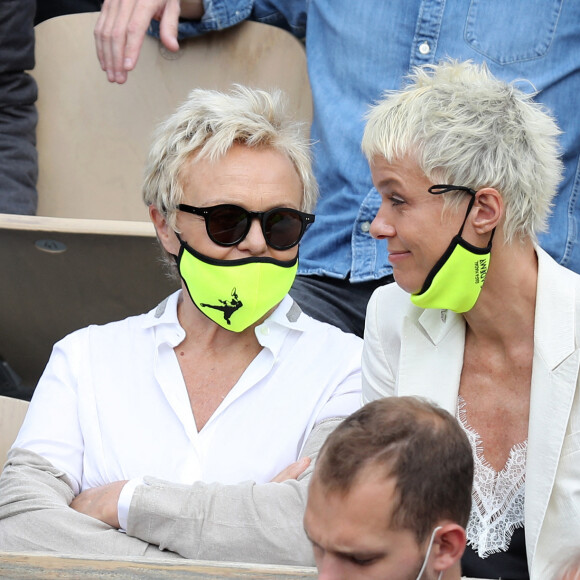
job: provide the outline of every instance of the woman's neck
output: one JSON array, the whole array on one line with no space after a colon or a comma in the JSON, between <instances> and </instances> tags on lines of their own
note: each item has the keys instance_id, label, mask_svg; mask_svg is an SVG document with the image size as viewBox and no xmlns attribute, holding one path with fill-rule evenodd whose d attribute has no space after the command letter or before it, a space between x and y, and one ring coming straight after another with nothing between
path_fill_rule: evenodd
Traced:
<instances>
[{"instance_id":1,"label":"woman's neck","mask_svg":"<svg viewBox=\"0 0 580 580\"><path fill-rule=\"evenodd\" d=\"M478 301L472 310L464 314L469 330L481 339L509 344L527 337L533 337L538 269L537 255L531 241L525 243L513 242L509 247L497 240L492 251L488 273Z\"/></svg>"}]
</instances>

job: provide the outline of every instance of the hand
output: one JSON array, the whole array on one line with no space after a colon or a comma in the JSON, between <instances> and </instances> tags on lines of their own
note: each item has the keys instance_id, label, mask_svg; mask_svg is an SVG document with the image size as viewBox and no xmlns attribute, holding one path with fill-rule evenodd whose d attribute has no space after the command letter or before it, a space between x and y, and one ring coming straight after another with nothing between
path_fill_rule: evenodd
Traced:
<instances>
[{"instance_id":1,"label":"hand","mask_svg":"<svg viewBox=\"0 0 580 580\"><path fill-rule=\"evenodd\" d=\"M160 39L167 49L174 52L178 50L177 30L180 13L180 0L105 0L94 32L98 58L102 69L107 72L107 77L110 82L124 83L127 78L127 73L135 67L147 30L152 19L160 20Z\"/></svg>"},{"instance_id":2,"label":"hand","mask_svg":"<svg viewBox=\"0 0 580 580\"><path fill-rule=\"evenodd\" d=\"M70 507L81 513L100 520L117 529L120 527L118 519L118 502L121 491L127 481L119 481L113 483L85 490L75 497L71 503Z\"/></svg>"},{"instance_id":3,"label":"hand","mask_svg":"<svg viewBox=\"0 0 580 580\"><path fill-rule=\"evenodd\" d=\"M305 457L291 464L283 470L276 476L270 482L276 482L280 483L290 479L296 479L307 469L311 462L311 460L309 457Z\"/></svg>"}]
</instances>

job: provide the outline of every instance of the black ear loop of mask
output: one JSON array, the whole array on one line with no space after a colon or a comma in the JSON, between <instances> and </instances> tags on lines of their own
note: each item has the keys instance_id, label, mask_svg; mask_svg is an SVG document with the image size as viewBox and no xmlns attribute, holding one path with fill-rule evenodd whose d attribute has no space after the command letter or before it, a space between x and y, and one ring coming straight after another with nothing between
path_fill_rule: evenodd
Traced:
<instances>
[{"instance_id":1,"label":"black ear loop of mask","mask_svg":"<svg viewBox=\"0 0 580 580\"><path fill-rule=\"evenodd\" d=\"M428 192L434 195L438 195L454 191L463 191L470 194L471 198L463 221L459 231L452 239L444 254L437 261L427 276L418 295L424 294L430 287L436 275L447 261L453 252L456 246L460 245L466 249L476 254L485 254L490 252L495 232L495 227L492 231L489 242L485 248L480 248L473 245L462 238L462 234L468 217L474 205L476 198L476 191L471 188L462 186L440 185L435 185L428 188ZM438 191L432 191L436 189L441 189Z\"/></svg>"}]
</instances>

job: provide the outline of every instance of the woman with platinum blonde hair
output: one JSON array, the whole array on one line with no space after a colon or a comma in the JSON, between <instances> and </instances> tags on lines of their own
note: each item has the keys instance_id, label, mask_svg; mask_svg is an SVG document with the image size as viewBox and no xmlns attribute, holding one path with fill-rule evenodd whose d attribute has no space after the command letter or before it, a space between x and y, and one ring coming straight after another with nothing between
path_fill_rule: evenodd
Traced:
<instances>
[{"instance_id":1,"label":"woman with platinum blonde hair","mask_svg":"<svg viewBox=\"0 0 580 580\"><path fill-rule=\"evenodd\" d=\"M193 155L198 162L204 159L214 162L224 156L235 143L258 149L272 149L284 155L291 161L302 184L303 192L300 209L305 212L313 212L318 195L318 188L312 173L309 144L305 137L305 127L288 116L285 95L279 91L270 92L250 89L240 85L235 85L230 93L197 89L192 91L187 101L182 104L173 115L158 127L146 166L143 195L146 205L166 209L168 220L174 225L183 193L179 176L187 159Z\"/></svg>"},{"instance_id":2,"label":"woman with platinum blonde hair","mask_svg":"<svg viewBox=\"0 0 580 580\"><path fill-rule=\"evenodd\" d=\"M580 359L580 276L560 266L537 245L536 236L544 228L562 171L558 143L559 130L549 113L513 85L495 79L484 66L466 62L448 61L415 69L404 89L387 93L370 111L362 144L382 203L369 231L376 239L386 241L396 283L379 289L372 296L367 309L363 363L363 398L365 402L385 396L417 395L429 398L457 416L472 444L475 466L472 510L467 530L468 548L462 560L463 574L472 578L553 578L556 554L580 543L580 397L578 388Z\"/></svg>"},{"instance_id":3,"label":"woman with platinum blonde hair","mask_svg":"<svg viewBox=\"0 0 580 580\"><path fill-rule=\"evenodd\" d=\"M308 565L315 562L301 523L313 459L329 431L360 405L360 359L363 340L306 316L288 294L297 269L299 243L313 216L317 187L311 172L308 141L299 125L287 117L281 93L238 87L227 93L198 89L158 131L147 164L144 195L161 246L181 279L181 288L147 314L74 332L56 345L0 480L0 544L3 550L160 557Z\"/></svg>"}]
</instances>

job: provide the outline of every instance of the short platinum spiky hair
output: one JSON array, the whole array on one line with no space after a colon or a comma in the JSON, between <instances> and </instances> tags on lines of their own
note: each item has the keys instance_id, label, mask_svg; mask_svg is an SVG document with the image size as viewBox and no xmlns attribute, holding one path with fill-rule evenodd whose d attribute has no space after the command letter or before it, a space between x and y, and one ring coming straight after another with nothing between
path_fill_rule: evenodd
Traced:
<instances>
[{"instance_id":1,"label":"short platinum spiky hair","mask_svg":"<svg viewBox=\"0 0 580 580\"><path fill-rule=\"evenodd\" d=\"M234 144L241 144L249 147L272 148L287 156L295 167L303 186L302 211L311 212L316 204L318 189L311 167L310 147L304 124L293 120L287 113L285 96L280 90L268 91L249 88L235 84L229 93L205 89L195 89L173 115L158 127L147 161L143 189L143 199L147 205L154 205L165 214L170 224L175 228L176 208L182 199L183 192L180 182L180 172L186 162L192 155L198 159L216 160L224 156Z\"/></svg>"},{"instance_id":2,"label":"short platinum spiky hair","mask_svg":"<svg viewBox=\"0 0 580 580\"><path fill-rule=\"evenodd\" d=\"M476 190L486 187L496 188L503 197L506 209L504 231L505 240L509 243L516 239L537 239L537 233L545 230L552 203L563 171L558 140L560 131L551 115L529 95L510 84L494 78L485 65L448 60L439 64L416 67L409 76L409 84L400 90L386 92L381 101L370 109L361 147L370 163L377 154L391 161L410 155L433 183L446 183L470 187Z\"/></svg>"}]
</instances>

